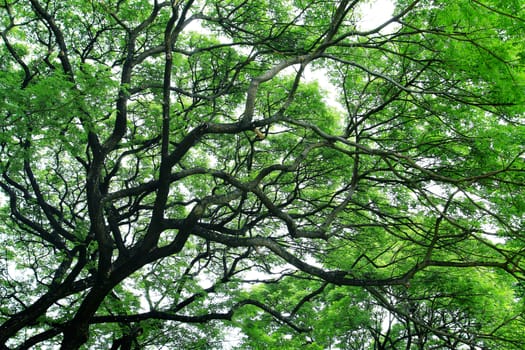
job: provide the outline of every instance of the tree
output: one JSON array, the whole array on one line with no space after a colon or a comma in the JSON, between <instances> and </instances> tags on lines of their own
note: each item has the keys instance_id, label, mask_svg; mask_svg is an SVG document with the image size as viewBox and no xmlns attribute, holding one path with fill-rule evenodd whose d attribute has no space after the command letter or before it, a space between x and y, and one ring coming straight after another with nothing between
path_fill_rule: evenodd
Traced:
<instances>
[{"instance_id":1,"label":"tree","mask_svg":"<svg viewBox=\"0 0 525 350\"><path fill-rule=\"evenodd\" d=\"M223 339L239 333L238 348L349 348L392 349L469 348L513 349L523 343L524 318L525 130L523 115L525 7L518 0L398 0L392 18L375 28L365 28L359 20L367 1L186 1L106 0L102 1L2 0L1 7L0 187L5 199L1 209L0 347L4 349L51 348L224 348ZM311 78L317 71L330 83L330 92Z\"/></svg>"}]
</instances>

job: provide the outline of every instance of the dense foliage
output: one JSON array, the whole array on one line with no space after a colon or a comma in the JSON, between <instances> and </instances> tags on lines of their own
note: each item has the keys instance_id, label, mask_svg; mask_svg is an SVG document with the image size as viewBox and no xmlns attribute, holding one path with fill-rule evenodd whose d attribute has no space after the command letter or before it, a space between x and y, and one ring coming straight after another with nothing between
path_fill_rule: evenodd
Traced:
<instances>
[{"instance_id":1,"label":"dense foliage","mask_svg":"<svg viewBox=\"0 0 525 350\"><path fill-rule=\"evenodd\" d=\"M223 1L201 0L1 0L0 5L0 250L0 349L162 349L434 349L518 349L525 341L525 110L525 6L521 0L397 0L392 17L380 24L362 21L370 4L364 0L233 0Z\"/></svg>"}]
</instances>

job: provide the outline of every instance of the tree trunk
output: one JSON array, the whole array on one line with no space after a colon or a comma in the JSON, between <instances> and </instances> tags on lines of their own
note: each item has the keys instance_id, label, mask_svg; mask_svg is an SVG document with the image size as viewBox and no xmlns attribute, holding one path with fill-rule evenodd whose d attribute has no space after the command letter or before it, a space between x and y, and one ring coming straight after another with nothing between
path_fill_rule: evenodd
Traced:
<instances>
[{"instance_id":1,"label":"tree trunk","mask_svg":"<svg viewBox=\"0 0 525 350\"><path fill-rule=\"evenodd\" d=\"M67 326L64 330L64 337L61 346L61 350L69 350L78 349L88 340L89 334L89 327L91 318L96 312L107 294L109 293L116 283L104 283L104 284L94 287L88 294L82 303L74 318Z\"/></svg>"}]
</instances>

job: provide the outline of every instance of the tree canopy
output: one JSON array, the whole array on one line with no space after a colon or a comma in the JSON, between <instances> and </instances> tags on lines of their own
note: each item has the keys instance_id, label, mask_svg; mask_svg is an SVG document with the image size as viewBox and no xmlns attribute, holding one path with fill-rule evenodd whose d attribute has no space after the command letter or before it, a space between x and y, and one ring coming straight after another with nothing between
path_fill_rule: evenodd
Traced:
<instances>
[{"instance_id":1,"label":"tree canopy","mask_svg":"<svg viewBox=\"0 0 525 350\"><path fill-rule=\"evenodd\" d=\"M0 314L0 349L177 349L446 349L516 349L524 344L525 318L525 8L521 0L396 0L393 14L379 25L363 23L370 2L365 0L221 0L1 0L0 5Z\"/></svg>"}]
</instances>

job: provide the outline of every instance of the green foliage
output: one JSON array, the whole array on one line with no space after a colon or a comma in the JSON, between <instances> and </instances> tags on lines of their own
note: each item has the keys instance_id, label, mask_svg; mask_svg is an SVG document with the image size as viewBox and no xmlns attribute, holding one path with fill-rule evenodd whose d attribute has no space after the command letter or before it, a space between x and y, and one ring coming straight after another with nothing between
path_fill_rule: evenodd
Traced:
<instances>
[{"instance_id":1,"label":"green foliage","mask_svg":"<svg viewBox=\"0 0 525 350\"><path fill-rule=\"evenodd\" d=\"M143 349L394 349L467 348L514 349L522 346L524 326L525 132L524 108L525 68L525 9L519 0L398 0L391 24L364 31L359 24L370 1L145 1L7 1L0 6L0 348Z\"/></svg>"}]
</instances>

